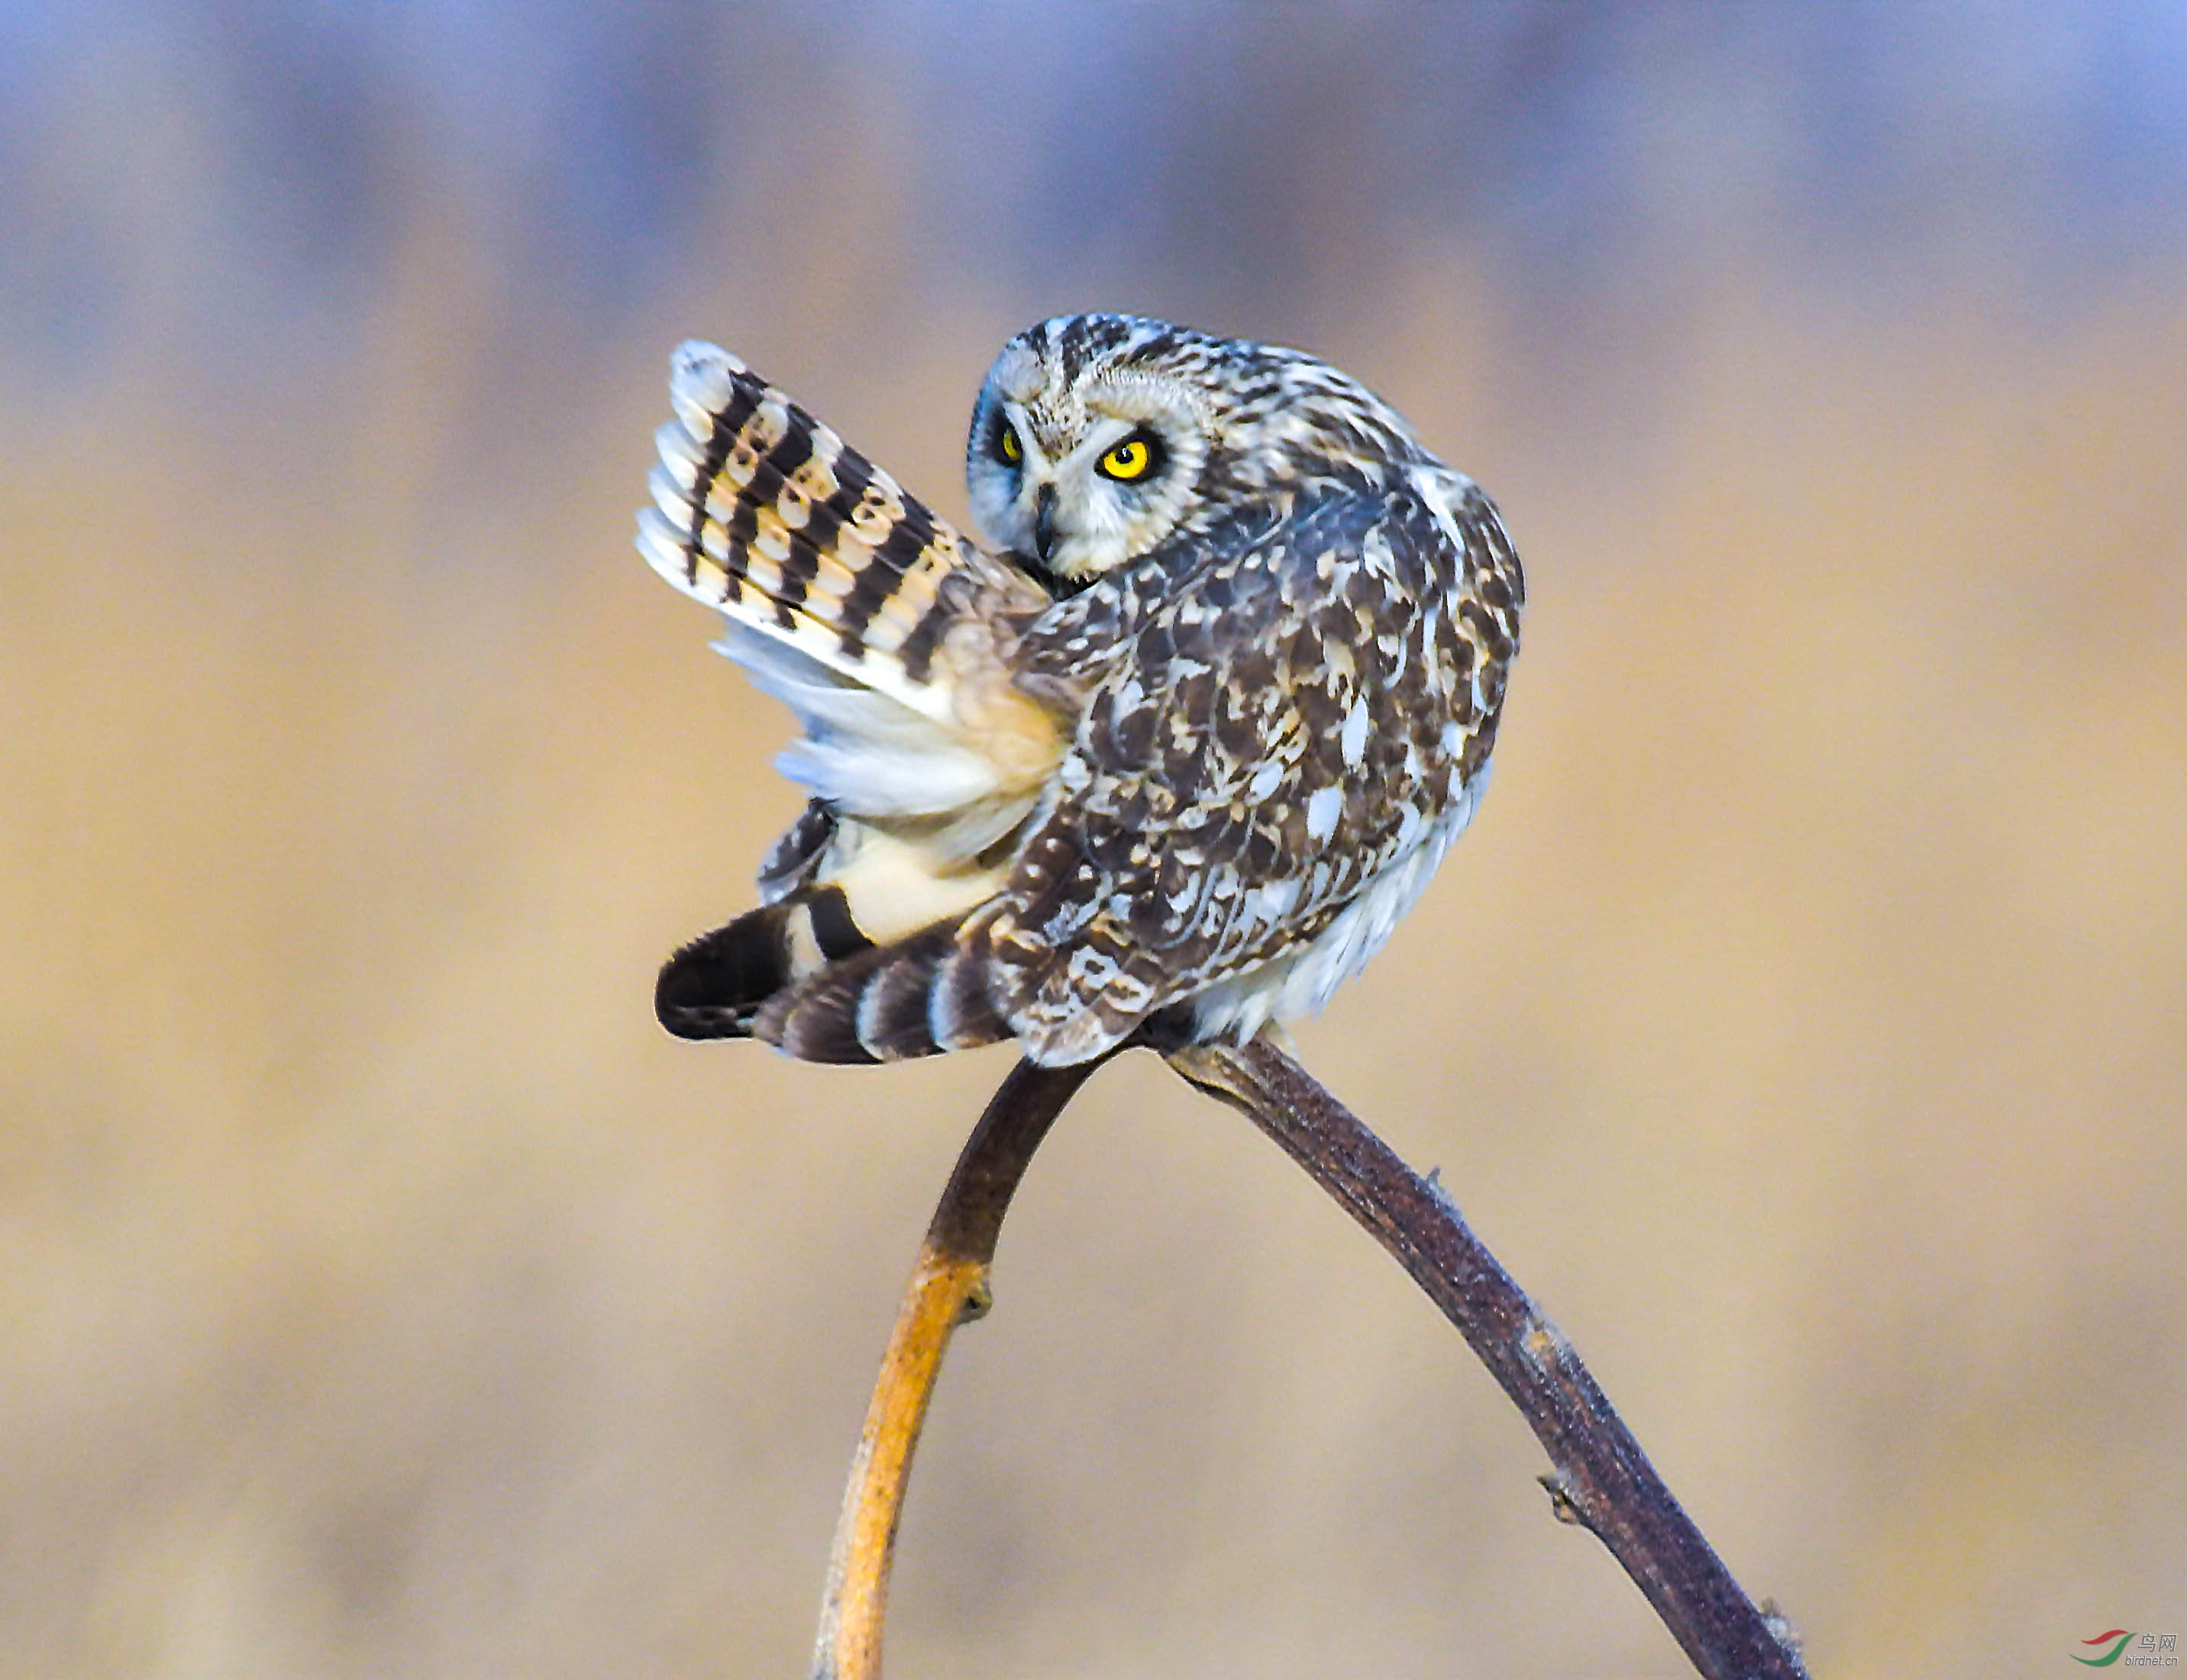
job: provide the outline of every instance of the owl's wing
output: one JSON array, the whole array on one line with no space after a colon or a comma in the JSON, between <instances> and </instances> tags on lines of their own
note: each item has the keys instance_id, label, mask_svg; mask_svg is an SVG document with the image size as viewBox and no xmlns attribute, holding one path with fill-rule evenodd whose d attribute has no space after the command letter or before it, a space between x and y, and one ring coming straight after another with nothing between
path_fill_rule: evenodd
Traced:
<instances>
[{"instance_id":1,"label":"owl's wing","mask_svg":"<svg viewBox=\"0 0 2187 1680\"><path fill-rule=\"evenodd\" d=\"M672 356L671 396L675 417L655 435L660 458L648 484L656 506L639 514L638 549L671 585L724 613L735 627L722 649L805 720L807 739L786 756L783 767L838 809L879 815L949 810L999 787L1037 785L1062 749L1050 714L1010 685L1009 672L1018 630L1049 604L1048 593L1023 572L981 551L824 424L717 346L691 340Z\"/></svg>"},{"instance_id":2,"label":"owl's wing","mask_svg":"<svg viewBox=\"0 0 2187 1680\"><path fill-rule=\"evenodd\" d=\"M1310 1007L1371 956L1470 812L1491 750L1523 588L1515 557L1487 497L1458 474L1422 467L1400 492L1302 499L1280 517L1197 539L1207 552L1157 554L1133 565L1117 591L1090 592L1043 619L1023 650L1021 681L1062 680L1109 632L1122 643L1087 699L1054 807L1030 837L992 918L978 931L991 952L994 1003L1032 1055L1049 1062L1077 1061L1111 1046L1156 1012L1221 999L1223 1025L1248 1033L1267 1015L1289 973L1321 941Z\"/></svg>"},{"instance_id":3,"label":"owl's wing","mask_svg":"<svg viewBox=\"0 0 2187 1680\"><path fill-rule=\"evenodd\" d=\"M656 506L640 514L638 548L666 581L728 618L721 649L799 716L805 733L777 761L816 796L762 868L762 907L687 946L664 968L655 996L662 1022L685 1037L746 1036L764 1005L844 958L880 948L981 905L1006 879L993 848L1026 820L1065 748L1068 730L1053 710L1012 685L1019 636L1050 599L1025 573L977 549L869 460L724 351L694 340L672 357L672 420L661 429L649 486ZM1000 1026L969 1015L955 1036L975 1041ZM871 1059L858 1042L839 1033L838 1059Z\"/></svg>"}]
</instances>

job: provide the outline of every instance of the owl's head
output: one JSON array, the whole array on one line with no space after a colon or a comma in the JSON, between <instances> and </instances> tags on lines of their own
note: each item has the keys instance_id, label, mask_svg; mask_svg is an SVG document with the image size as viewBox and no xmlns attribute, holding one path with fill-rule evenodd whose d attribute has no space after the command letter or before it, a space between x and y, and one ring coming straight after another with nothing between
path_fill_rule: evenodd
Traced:
<instances>
[{"instance_id":1,"label":"owl's head","mask_svg":"<svg viewBox=\"0 0 2187 1680\"><path fill-rule=\"evenodd\" d=\"M1359 474L1411 456L1417 447L1402 419L1353 380L1303 353L1208 335L1146 317L1108 314L1058 317L1024 330L1005 346L987 375L974 412L966 457L972 513L992 543L1016 553L1067 593L1154 548L1175 532L1208 525L1235 510L1241 499L1307 471Z\"/></svg>"}]
</instances>

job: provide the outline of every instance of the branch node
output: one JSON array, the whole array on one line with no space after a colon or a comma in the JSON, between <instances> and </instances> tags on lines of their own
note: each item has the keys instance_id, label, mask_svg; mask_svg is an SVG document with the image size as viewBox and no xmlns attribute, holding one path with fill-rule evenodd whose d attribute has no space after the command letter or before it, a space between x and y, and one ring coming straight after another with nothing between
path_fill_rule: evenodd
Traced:
<instances>
[{"instance_id":1,"label":"branch node","mask_svg":"<svg viewBox=\"0 0 2187 1680\"><path fill-rule=\"evenodd\" d=\"M1560 1523L1584 1527L1593 1531L1595 1526L1586 1514L1579 1491L1568 1475L1560 1470L1540 1475L1537 1479L1550 1497L1553 1516Z\"/></svg>"},{"instance_id":2,"label":"branch node","mask_svg":"<svg viewBox=\"0 0 2187 1680\"><path fill-rule=\"evenodd\" d=\"M1546 1377L1564 1374L1575 1355L1571 1344L1555 1326L1535 1308L1526 1312L1518 1344L1521 1351L1537 1372Z\"/></svg>"},{"instance_id":3,"label":"branch node","mask_svg":"<svg viewBox=\"0 0 2187 1680\"><path fill-rule=\"evenodd\" d=\"M960 1326L977 1322L987 1315L993 1306L993 1293L988 1278L983 1273L970 1281L959 1312L957 1323Z\"/></svg>"},{"instance_id":4,"label":"branch node","mask_svg":"<svg viewBox=\"0 0 2187 1680\"><path fill-rule=\"evenodd\" d=\"M1766 1627L1792 1660L1804 1673L1804 1654L1803 1641L1796 1627L1774 1599L1765 1597L1757 1607Z\"/></svg>"}]
</instances>

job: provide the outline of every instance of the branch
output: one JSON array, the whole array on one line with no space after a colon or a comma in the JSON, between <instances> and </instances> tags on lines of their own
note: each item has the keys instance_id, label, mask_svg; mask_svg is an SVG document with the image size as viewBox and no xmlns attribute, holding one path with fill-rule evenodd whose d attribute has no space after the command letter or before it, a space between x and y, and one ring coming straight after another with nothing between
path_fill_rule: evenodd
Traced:
<instances>
[{"instance_id":1,"label":"branch","mask_svg":"<svg viewBox=\"0 0 2187 1680\"><path fill-rule=\"evenodd\" d=\"M983 1314L990 1303L988 1274L1004 1216L1030 1160L1057 1115L1099 1063L1052 1069L1021 1059L998 1089L963 1151L933 1216L902 1302L865 1420L835 1536L813 1664L814 1680L878 1680L888 1579L911 1462L944 1352L956 1326Z\"/></svg>"},{"instance_id":2,"label":"branch","mask_svg":"<svg viewBox=\"0 0 2187 1680\"><path fill-rule=\"evenodd\" d=\"M1372 1131L1273 1043L1259 1039L1244 1047L1193 1046L1170 1052L1171 1065L1189 1082L1244 1110L1397 1260L1455 1326L1520 1409L1549 1453L1555 1471L1541 1478L1560 1519L1587 1526L1609 1548L1706 1680L1807 1680L1796 1640L1782 1618L1756 1608L1678 1503L1572 1349L1469 1228L1447 1194L1412 1172Z\"/></svg>"},{"instance_id":3,"label":"branch","mask_svg":"<svg viewBox=\"0 0 2187 1680\"><path fill-rule=\"evenodd\" d=\"M1754 1606L1676 1502L1570 1346L1472 1233L1446 1194L1414 1173L1369 1129L1278 1048L1258 1040L1245 1047L1189 1047L1167 1052L1172 1067L1194 1085L1244 1110L1393 1255L1463 1334L1535 1430L1555 1468L1543 1478L1559 1519L1583 1525L1603 1539L1706 1680L1808 1680L1795 1640L1780 1616ZM988 1273L1008 1204L1049 1127L1099 1063L1052 1070L1020 1060L991 1100L945 1188L915 1265L868 1413L836 1533L813 1668L814 1680L878 1680L888 1576L914 1451L951 1334L989 1306Z\"/></svg>"}]
</instances>

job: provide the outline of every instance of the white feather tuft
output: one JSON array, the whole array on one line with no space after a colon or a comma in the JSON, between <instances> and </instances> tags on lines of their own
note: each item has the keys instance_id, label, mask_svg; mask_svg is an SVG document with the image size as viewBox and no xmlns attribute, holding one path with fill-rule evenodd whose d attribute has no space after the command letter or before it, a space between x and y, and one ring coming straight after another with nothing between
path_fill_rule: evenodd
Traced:
<instances>
[{"instance_id":1,"label":"white feather tuft","mask_svg":"<svg viewBox=\"0 0 2187 1680\"><path fill-rule=\"evenodd\" d=\"M805 728L806 739L788 747L775 761L779 770L841 811L868 817L931 815L956 811L996 792L1001 782L993 765L929 719L889 696L842 677L797 649L733 621L716 648L743 668L756 686L789 705Z\"/></svg>"}]
</instances>

